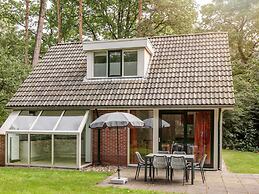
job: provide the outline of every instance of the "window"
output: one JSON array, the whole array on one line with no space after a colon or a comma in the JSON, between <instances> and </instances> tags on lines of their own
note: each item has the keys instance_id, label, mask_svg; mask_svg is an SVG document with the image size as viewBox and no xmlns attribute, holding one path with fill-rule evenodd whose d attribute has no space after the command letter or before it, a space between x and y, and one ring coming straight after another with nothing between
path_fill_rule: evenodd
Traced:
<instances>
[{"instance_id":1,"label":"window","mask_svg":"<svg viewBox=\"0 0 259 194\"><path fill-rule=\"evenodd\" d=\"M109 51L109 65L108 67L109 77L118 76L122 76L122 52L120 51Z\"/></svg>"},{"instance_id":2,"label":"window","mask_svg":"<svg viewBox=\"0 0 259 194\"><path fill-rule=\"evenodd\" d=\"M107 56L106 52L95 52L94 55L94 77L106 77L107 75L106 71L107 63Z\"/></svg>"},{"instance_id":3,"label":"window","mask_svg":"<svg viewBox=\"0 0 259 194\"><path fill-rule=\"evenodd\" d=\"M137 74L137 51L124 51L124 76L136 76Z\"/></svg>"},{"instance_id":4,"label":"window","mask_svg":"<svg viewBox=\"0 0 259 194\"><path fill-rule=\"evenodd\" d=\"M94 52L94 77L112 77L133 76L137 76L138 74L137 70L138 58L138 51L134 50L135 51L129 50L124 50L126 51L120 50L113 50L115 51L101 52ZM108 63L107 61L108 58Z\"/></svg>"}]
</instances>

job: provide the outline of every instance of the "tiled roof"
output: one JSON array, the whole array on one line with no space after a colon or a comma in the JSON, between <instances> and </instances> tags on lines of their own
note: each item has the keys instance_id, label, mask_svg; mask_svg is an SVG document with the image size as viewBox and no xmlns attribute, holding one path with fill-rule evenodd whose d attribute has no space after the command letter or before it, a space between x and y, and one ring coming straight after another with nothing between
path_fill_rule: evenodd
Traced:
<instances>
[{"instance_id":1,"label":"tiled roof","mask_svg":"<svg viewBox=\"0 0 259 194\"><path fill-rule=\"evenodd\" d=\"M7 107L66 106L89 106L93 107L110 106L182 106L188 107L191 106L233 106L234 100L232 76L228 40L228 35L225 33L208 33L204 34L199 34L172 36L151 37L150 40L155 50L148 72L147 78L126 79L84 80L86 73L86 54L82 48L82 44L74 43L61 44L51 47L42 60L24 82L7 105Z\"/></svg>"}]
</instances>

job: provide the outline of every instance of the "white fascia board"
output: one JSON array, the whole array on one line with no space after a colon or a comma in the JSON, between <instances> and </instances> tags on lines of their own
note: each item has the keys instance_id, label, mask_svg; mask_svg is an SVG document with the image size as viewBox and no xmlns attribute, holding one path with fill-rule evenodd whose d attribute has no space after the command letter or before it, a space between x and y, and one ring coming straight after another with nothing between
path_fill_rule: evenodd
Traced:
<instances>
[{"instance_id":1,"label":"white fascia board","mask_svg":"<svg viewBox=\"0 0 259 194\"><path fill-rule=\"evenodd\" d=\"M0 135L5 135L6 131L9 130L14 121L18 116L20 112L21 111L13 111L8 117L5 121L3 125L1 126L0 131Z\"/></svg>"},{"instance_id":2,"label":"white fascia board","mask_svg":"<svg viewBox=\"0 0 259 194\"><path fill-rule=\"evenodd\" d=\"M147 51L151 54L155 53L151 43L148 38L136 38L134 39L124 39L110 40L92 41L87 41L83 43L83 50L86 51L90 51L107 50L126 49L142 48L146 48Z\"/></svg>"}]
</instances>

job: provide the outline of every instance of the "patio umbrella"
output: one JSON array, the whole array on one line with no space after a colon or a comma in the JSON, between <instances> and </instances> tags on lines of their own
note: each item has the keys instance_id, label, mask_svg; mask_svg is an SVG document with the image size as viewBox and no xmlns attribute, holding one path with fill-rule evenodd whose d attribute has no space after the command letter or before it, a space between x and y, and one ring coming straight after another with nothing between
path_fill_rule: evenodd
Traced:
<instances>
[{"instance_id":1,"label":"patio umbrella","mask_svg":"<svg viewBox=\"0 0 259 194\"><path fill-rule=\"evenodd\" d=\"M142 121L146 124L145 125L144 127L149 128L153 128L153 124L154 118L149 118ZM170 124L164 120L160 119L159 120L159 128L165 128L170 127Z\"/></svg>"},{"instance_id":2,"label":"patio umbrella","mask_svg":"<svg viewBox=\"0 0 259 194\"><path fill-rule=\"evenodd\" d=\"M116 128L117 130L117 153L118 167L117 171L118 175L118 179L121 179L120 174L119 155L119 145L118 132L119 128L129 127L130 128L140 128L144 126L144 122L135 116L131 114L122 112L115 112L113 113L107 113L101 116L94 121L90 124L90 128L94 129L103 128Z\"/></svg>"}]
</instances>

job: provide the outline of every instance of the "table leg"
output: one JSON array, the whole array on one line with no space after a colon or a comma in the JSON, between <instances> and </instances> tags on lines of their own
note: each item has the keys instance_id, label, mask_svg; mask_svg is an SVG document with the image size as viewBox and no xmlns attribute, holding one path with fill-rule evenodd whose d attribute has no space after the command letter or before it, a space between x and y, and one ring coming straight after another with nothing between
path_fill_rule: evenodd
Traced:
<instances>
[{"instance_id":1,"label":"table leg","mask_svg":"<svg viewBox=\"0 0 259 194\"><path fill-rule=\"evenodd\" d=\"M191 164L192 168L191 179L191 183L193 186L194 182L194 161L192 159Z\"/></svg>"},{"instance_id":2,"label":"table leg","mask_svg":"<svg viewBox=\"0 0 259 194\"><path fill-rule=\"evenodd\" d=\"M147 157L145 157L145 167L144 180L147 181Z\"/></svg>"}]
</instances>

